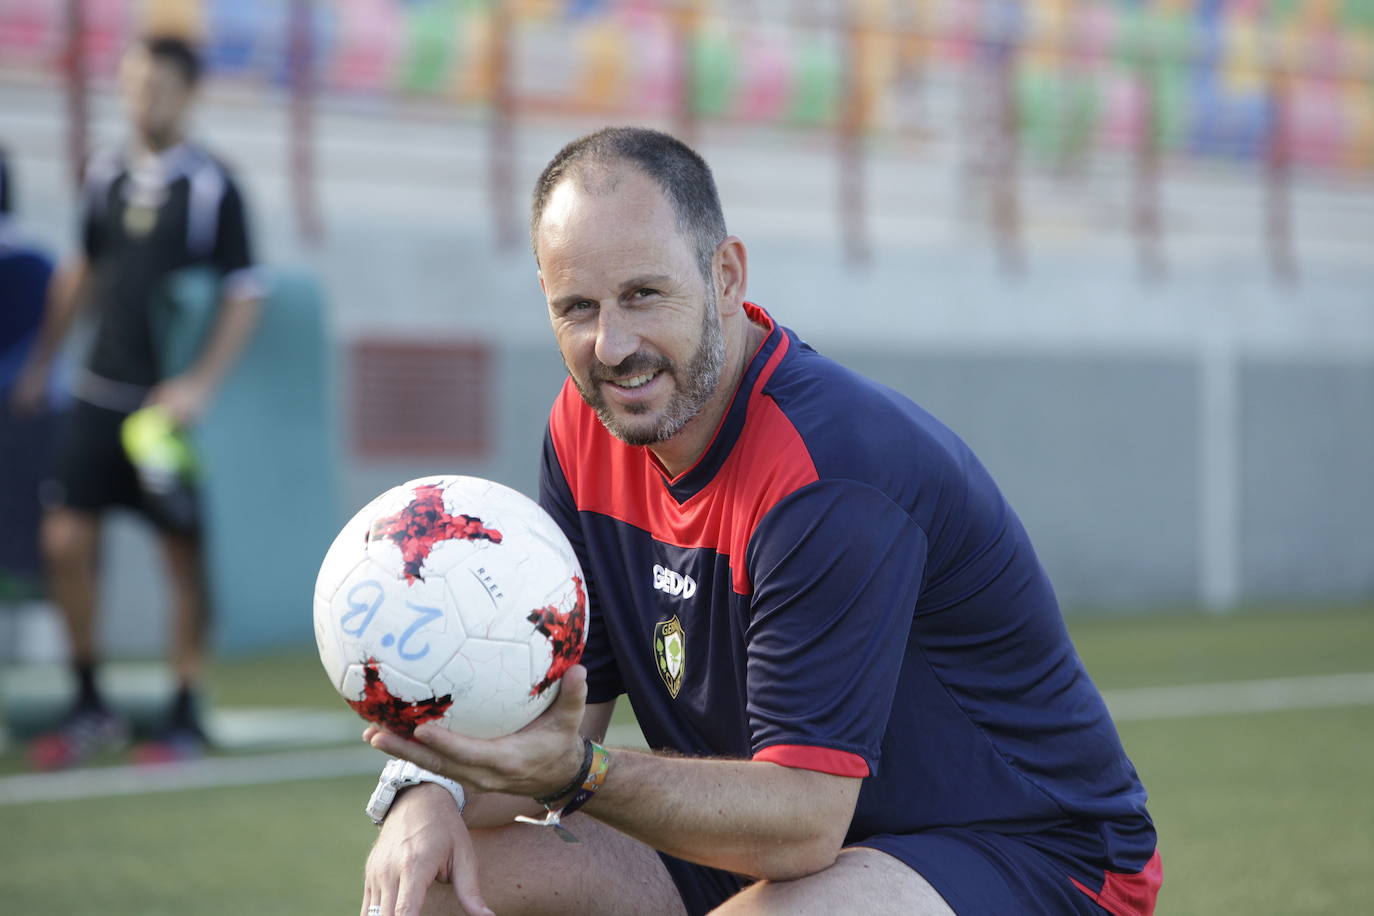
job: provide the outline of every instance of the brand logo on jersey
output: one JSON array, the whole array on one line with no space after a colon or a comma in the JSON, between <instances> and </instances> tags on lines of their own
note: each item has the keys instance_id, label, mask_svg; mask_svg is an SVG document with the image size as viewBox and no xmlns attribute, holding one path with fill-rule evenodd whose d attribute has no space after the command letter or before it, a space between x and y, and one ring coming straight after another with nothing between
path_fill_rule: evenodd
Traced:
<instances>
[{"instance_id":1,"label":"brand logo on jersey","mask_svg":"<svg viewBox=\"0 0 1374 916\"><path fill-rule=\"evenodd\" d=\"M672 596L688 599L694 595L697 589L697 582L689 576L683 575L656 564L653 568L654 588L663 591Z\"/></svg>"},{"instance_id":2,"label":"brand logo on jersey","mask_svg":"<svg viewBox=\"0 0 1374 916\"><path fill-rule=\"evenodd\" d=\"M679 618L675 615L666 621L661 621L655 625L654 638L654 650L658 670L672 698L676 698L681 688L685 664L685 637Z\"/></svg>"}]
</instances>

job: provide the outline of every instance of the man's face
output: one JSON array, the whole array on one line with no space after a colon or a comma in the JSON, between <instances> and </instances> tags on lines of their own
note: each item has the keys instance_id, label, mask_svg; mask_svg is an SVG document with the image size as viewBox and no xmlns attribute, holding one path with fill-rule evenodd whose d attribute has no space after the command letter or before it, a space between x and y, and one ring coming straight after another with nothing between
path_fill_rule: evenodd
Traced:
<instances>
[{"instance_id":1,"label":"man's face","mask_svg":"<svg viewBox=\"0 0 1374 916\"><path fill-rule=\"evenodd\" d=\"M192 89L178 69L171 63L157 60L140 47L129 51L121 61L120 84L127 116L142 140L151 148L160 149L179 139L185 117L192 99Z\"/></svg>"},{"instance_id":2,"label":"man's face","mask_svg":"<svg viewBox=\"0 0 1374 916\"><path fill-rule=\"evenodd\" d=\"M596 174L588 191L579 180L564 180L549 197L536 238L541 281L549 306L552 325L569 374L580 393L612 434L632 445L651 445L669 440L700 412L716 391L726 355L714 288L700 273L693 243L678 230L673 207L652 179L635 168L622 167L613 175Z\"/></svg>"}]
</instances>

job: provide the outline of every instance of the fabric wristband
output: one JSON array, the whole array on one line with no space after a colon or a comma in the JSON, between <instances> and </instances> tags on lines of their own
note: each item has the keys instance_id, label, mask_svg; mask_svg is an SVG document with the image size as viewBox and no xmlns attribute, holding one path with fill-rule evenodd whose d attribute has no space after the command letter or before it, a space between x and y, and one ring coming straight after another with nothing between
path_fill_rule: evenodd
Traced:
<instances>
[{"instance_id":1,"label":"fabric wristband","mask_svg":"<svg viewBox=\"0 0 1374 916\"><path fill-rule=\"evenodd\" d=\"M589 742L594 758L585 779L571 799L559 811L560 817L566 817L584 805L604 783L609 768L610 756L607 750L595 742Z\"/></svg>"},{"instance_id":2,"label":"fabric wristband","mask_svg":"<svg viewBox=\"0 0 1374 916\"><path fill-rule=\"evenodd\" d=\"M609 751L597 743L584 738L587 750L583 766L579 774L580 783L573 791L572 798L560 808L552 808L552 803L567 795L567 790L562 790L556 795L543 797L552 800L547 803L537 799L545 808L547 813L542 820L521 815L515 817L515 821L532 825L553 827L560 838L567 842L579 842L576 836L560 823L562 818L573 813L585 804L605 782L610 762Z\"/></svg>"}]
</instances>

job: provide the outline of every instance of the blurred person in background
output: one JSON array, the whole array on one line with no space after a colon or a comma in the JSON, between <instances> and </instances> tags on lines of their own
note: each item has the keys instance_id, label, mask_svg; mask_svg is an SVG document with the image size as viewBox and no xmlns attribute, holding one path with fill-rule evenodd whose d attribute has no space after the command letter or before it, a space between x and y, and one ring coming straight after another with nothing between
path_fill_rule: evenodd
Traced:
<instances>
[{"instance_id":1,"label":"blurred person in background","mask_svg":"<svg viewBox=\"0 0 1374 916\"><path fill-rule=\"evenodd\" d=\"M207 739L198 714L197 685L203 674L209 608L197 512L171 512L143 485L121 442L121 426L133 411L156 405L178 430L196 424L255 327L261 294L253 264L243 200L232 176L216 158L186 137L201 72L199 53L179 37L150 36L131 48L121 61L119 79L130 130L126 143L90 161L81 198L81 246L54 281L37 343L10 396L17 413L39 410L51 366L78 311L86 304L93 310L94 341L72 386L75 398L49 479L43 481L41 537L49 596L64 614L77 693L73 705L54 730L37 738L30 750L33 764L46 769L70 766L96 752L128 743L129 723L103 697L97 675L98 549L104 511L119 505L140 512L157 530L172 597L170 653L177 689L161 729L143 753L152 760L191 755L203 749ZM219 311L195 362L185 371L167 378L161 366L151 310L171 274L189 267L211 267L221 276Z\"/></svg>"},{"instance_id":2,"label":"blurred person in background","mask_svg":"<svg viewBox=\"0 0 1374 916\"><path fill-rule=\"evenodd\" d=\"M23 443L24 448L0 447L0 613L6 602L26 601L42 594L37 530L40 511L37 494L38 483L48 466L57 418L55 406L60 399L54 385L49 385L44 397L44 410L20 417L2 407L37 339L53 269L52 256L28 237L17 218L14 173L6 150L0 147L0 443Z\"/></svg>"}]
</instances>

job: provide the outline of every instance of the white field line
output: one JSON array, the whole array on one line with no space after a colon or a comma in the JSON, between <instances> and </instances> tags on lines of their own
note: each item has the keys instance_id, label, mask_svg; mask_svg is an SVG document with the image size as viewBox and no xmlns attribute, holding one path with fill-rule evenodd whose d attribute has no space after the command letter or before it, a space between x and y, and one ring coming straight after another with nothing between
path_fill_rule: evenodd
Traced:
<instances>
[{"instance_id":1,"label":"white field line","mask_svg":"<svg viewBox=\"0 0 1374 916\"><path fill-rule=\"evenodd\" d=\"M379 772L386 759L380 752L362 746L354 748L265 754L239 757L215 757L170 764L77 769L62 772L21 774L0 779L0 806L36 802L66 801L104 796L140 795L158 792L255 785Z\"/></svg>"},{"instance_id":2,"label":"white field line","mask_svg":"<svg viewBox=\"0 0 1374 916\"><path fill-rule=\"evenodd\" d=\"M366 746L209 758L178 764L92 768L49 774L22 774L0 778L0 806L262 784L377 773L387 758ZM1374 704L1374 672L1128 689L1104 691L1104 698L1115 719L1119 722ZM642 739L636 728L613 728L607 743L623 746L642 746Z\"/></svg>"},{"instance_id":3,"label":"white field line","mask_svg":"<svg viewBox=\"0 0 1374 916\"><path fill-rule=\"evenodd\" d=\"M1374 704L1374 672L1280 678L1104 691L1103 696L1115 720L1130 721Z\"/></svg>"},{"instance_id":4,"label":"white field line","mask_svg":"<svg viewBox=\"0 0 1374 916\"><path fill-rule=\"evenodd\" d=\"M0 807L19 804L67 801L98 797L151 794L161 792L255 785L379 773L388 757L362 745L356 747L204 758L185 762L154 765L101 767L53 773L27 773L0 778ZM613 727L607 737L610 743L620 746L644 746L637 728ZM359 809L367 801L364 790L359 800Z\"/></svg>"}]
</instances>

